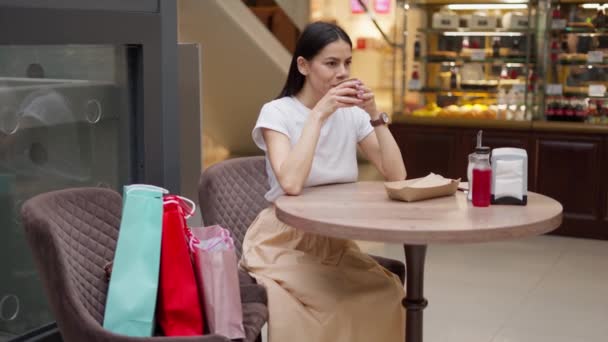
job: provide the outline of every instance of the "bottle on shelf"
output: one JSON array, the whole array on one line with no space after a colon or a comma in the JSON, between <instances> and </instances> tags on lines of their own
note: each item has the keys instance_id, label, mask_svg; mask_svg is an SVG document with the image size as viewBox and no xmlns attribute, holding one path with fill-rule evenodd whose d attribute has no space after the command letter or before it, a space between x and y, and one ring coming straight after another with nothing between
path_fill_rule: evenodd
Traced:
<instances>
[{"instance_id":1,"label":"bottle on shelf","mask_svg":"<svg viewBox=\"0 0 608 342\"><path fill-rule=\"evenodd\" d=\"M568 53L569 51L569 46L567 40L563 40L561 43L561 51L564 53Z\"/></svg>"},{"instance_id":2,"label":"bottle on shelf","mask_svg":"<svg viewBox=\"0 0 608 342\"><path fill-rule=\"evenodd\" d=\"M509 77L508 70L506 66L507 65L503 65L503 66L500 73L500 79L508 79Z\"/></svg>"},{"instance_id":3,"label":"bottle on shelf","mask_svg":"<svg viewBox=\"0 0 608 342\"><path fill-rule=\"evenodd\" d=\"M561 19L561 10L560 6L562 6L558 3L554 9L552 11L552 18L553 20L557 19Z\"/></svg>"},{"instance_id":4,"label":"bottle on shelf","mask_svg":"<svg viewBox=\"0 0 608 342\"><path fill-rule=\"evenodd\" d=\"M422 87L421 80L420 82L420 77L417 64L415 65L413 69L409 83L408 88L413 91L417 91L421 89Z\"/></svg>"},{"instance_id":5,"label":"bottle on shelf","mask_svg":"<svg viewBox=\"0 0 608 342\"><path fill-rule=\"evenodd\" d=\"M553 96L548 96L546 102L546 106L545 115L547 118L547 120L551 120L552 118L556 113L558 104L557 99L557 97Z\"/></svg>"},{"instance_id":6,"label":"bottle on shelf","mask_svg":"<svg viewBox=\"0 0 608 342\"><path fill-rule=\"evenodd\" d=\"M450 82L450 89L457 89L459 88L458 73L458 69L459 68L455 67L451 69Z\"/></svg>"},{"instance_id":7,"label":"bottle on shelf","mask_svg":"<svg viewBox=\"0 0 608 342\"><path fill-rule=\"evenodd\" d=\"M480 47L480 43L477 39L473 39L470 43L470 48L475 49L479 49Z\"/></svg>"},{"instance_id":8,"label":"bottle on shelf","mask_svg":"<svg viewBox=\"0 0 608 342\"><path fill-rule=\"evenodd\" d=\"M560 47L558 42L557 39L553 39L551 42L550 51L550 58L552 63L556 63L558 60L559 59Z\"/></svg>"},{"instance_id":9,"label":"bottle on shelf","mask_svg":"<svg viewBox=\"0 0 608 342\"><path fill-rule=\"evenodd\" d=\"M535 91L537 78L536 72L535 74L534 70L530 69L529 71L528 82L528 91L532 93L536 92Z\"/></svg>"},{"instance_id":10,"label":"bottle on shelf","mask_svg":"<svg viewBox=\"0 0 608 342\"><path fill-rule=\"evenodd\" d=\"M468 48L470 47L470 43L469 38L468 36L465 36L462 41L462 48Z\"/></svg>"},{"instance_id":11,"label":"bottle on shelf","mask_svg":"<svg viewBox=\"0 0 608 342\"><path fill-rule=\"evenodd\" d=\"M606 107L604 102L600 100L597 101L598 105L599 123L606 124L607 122L608 112L608 108Z\"/></svg>"},{"instance_id":12,"label":"bottle on shelf","mask_svg":"<svg viewBox=\"0 0 608 342\"><path fill-rule=\"evenodd\" d=\"M605 14L604 12L604 8L600 6L597 10L596 16L592 21L593 26L596 28L604 28L606 27L608 23L608 19Z\"/></svg>"},{"instance_id":13,"label":"bottle on shelf","mask_svg":"<svg viewBox=\"0 0 608 342\"><path fill-rule=\"evenodd\" d=\"M570 117L574 116L574 105L573 98L566 98L564 112L565 116Z\"/></svg>"},{"instance_id":14,"label":"bottle on shelf","mask_svg":"<svg viewBox=\"0 0 608 342\"><path fill-rule=\"evenodd\" d=\"M505 90L502 86L498 91L497 102L497 118L502 119L506 119L507 115L507 101L506 97L507 95Z\"/></svg>"},{"instance_id":15,"label":"bottle on shelf","mask_svg":"<svg viewBox=\"0 0 608 342\"><path fill-rule=\"evenodd\" d=\"M566 24L566 21L562 19L561 8L559 3L558 3L551 13L551 28L554 29L564 29Z\"/></svg>"},{"instance_id":16,"label":"bottle on shelf","mask_svg":"<svg viewBox=\"0 0 608 342\"><path fill-rule=\"evenodd\" d=\"M418 68L414 68L414 70L412 72L411 79L414 80L419 80L419 73L417 69Z\"/></svg>"},{"instance_id":17,"label":"bottle on shelf","mask_svg":"<svg viewBox=\"0 0 608 342\"><path fill-rule=\"evenodd\" d=\"M578 121L586 121L588 116L588 108L585 102L585 100L579 98L574 100L574 114Z\"/></svg>"},{"instance_id":18,"label":"bottle on shelf","mask_svg":"<svg viewBox=\"0 0 608 342\"><path fill-rule=\"evenodd\" d=\"M599 119L598 121L599 115L598 110L597 103L595 100L591 99L587 99L587 108L588 122L593 123L599 123Z\"/></svg>"},{"instance_id":19,"label":"bottle on shelf","mask_svg":"<svg viewBox=\"0 0 608 342\"><path fill-rule=\"evenodd\" d=\"M420 36L418 35L416 35L416 39L414 45L414 58L420 58L421 54L421 49Z\"/></svg>"},{"instance_id":20,"label":"bottle on shelf","mask_svg":"<svg viewBox=\"0 0 608 342\"><path fill-rule=\"evenodd\" d=\"M512 43L512 47L514 51L516 51L520 49L520 38L518 37L513 37Z\"/></svg>"},{"instance_id":21,"label":"bottle on shelf","mask_svg":"<svg viewBox=\"0 0 608 342\"><path fill-rule=\"evenodd\" d=\"M499 37L495 37L493 38L492 49L492 54L493 58L497 58L500 57L500 39Z\"/></svg>"}]
</instances>

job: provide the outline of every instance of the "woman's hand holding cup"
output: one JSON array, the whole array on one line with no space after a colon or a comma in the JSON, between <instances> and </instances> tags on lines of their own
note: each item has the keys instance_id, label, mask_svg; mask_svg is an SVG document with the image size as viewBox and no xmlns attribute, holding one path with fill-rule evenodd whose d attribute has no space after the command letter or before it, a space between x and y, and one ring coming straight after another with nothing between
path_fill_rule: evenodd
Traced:
<instances>
[{"instance_id":1,"label":"woman's hand holding cup","mask_svg":"<svg viewBox=\"0 0 608 342\"><path fill-rule=\"evenodd\" d=\"M375 96L371 89L361 83L357 88L357 98L361 100L361 104L356 105L368 113L373 119L377 119L378 113L377 108L375 100Z\"/></svg>"},{"instance_id":2,"label":"woman's hand holding cup","mask_svg":"<svg viewBox=\"0 0 608 342\"><path fill-rule=\"evenodd\" d=\"M319 101L313 109L313 111L320 114L323 121L334 113L338 109L347 107L358 106L364 103L364 99L358 97L358 86L362 84L358 79L350 79L341 82L329 90Z\"/></svg>"}]
</instances>

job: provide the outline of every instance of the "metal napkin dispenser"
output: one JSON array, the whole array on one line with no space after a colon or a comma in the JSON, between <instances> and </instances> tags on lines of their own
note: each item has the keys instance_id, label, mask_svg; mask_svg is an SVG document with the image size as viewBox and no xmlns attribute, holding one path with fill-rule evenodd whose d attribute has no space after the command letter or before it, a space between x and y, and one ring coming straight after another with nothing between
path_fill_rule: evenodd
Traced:
<instances>
[{"instance_id":1,"label":"metal napkin dispenser","mask_svg":"<svg viewBox=\"0 0 608 342\"><path fill-rule=\"evenodd\" d=\"M491 204L500 204L523 205L527 205L528 169L528 158L526 150L518 148L497 148L492 150L491 163L492 167Z\"/></svg>"}]
</instances>

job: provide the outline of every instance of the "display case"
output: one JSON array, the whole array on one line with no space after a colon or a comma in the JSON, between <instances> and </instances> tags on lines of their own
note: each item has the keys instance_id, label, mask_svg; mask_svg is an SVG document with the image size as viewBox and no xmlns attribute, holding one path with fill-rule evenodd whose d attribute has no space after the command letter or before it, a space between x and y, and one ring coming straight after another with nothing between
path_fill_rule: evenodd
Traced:
<instances>
[{"instance_id":1,"label":"display case","mask_svg":"<svg viewBox=\"0 0 608 342\"><path fill-rule=\"evenodd\" d=\"M548 3L547 28L545 35L544 48L548 53L545 75L546 88L546 95L542 104L542 116L549 121L559 121L584 122L594 124L608 124L608 98L606 91L608 84L608 17L604 11L608 8L608 4L588 3L577 1L553 1Z\"/></svg>"},{"instance_id":2,"label":"display case","mask_svg":"<svg viewBox=\"0 0 608 342\"><path fill-rule=\"evenodd\" d=\"M404 72L406 86L404 114L415 116L530 121L538 109L537 54L536 42L538 25L536 2L522 3L505 2L493 0L482 3L444 1L440 0L414 0L404 4L407 23L404 28L404 37L408 52L406 58L408 67Z\"/></svg>"},{"instance_id":3,"label":"display case","mask_svg":"<svg viewBox=\"0 0 608 342\"><path fill-rule=\"evenodd\" d=\"M431 172L453 178L466 179L467 156L475 149L477 131L483 129L484 145L491 147L516 147L528 151L528 190L540 193L558 200L564 207L564 223L552 234L608 240L608 179L604 176L608 170L608 94L608 19L605 12L608 6L581 2L545 0L530 2L516 0L508 2L473 0L447 4L434 0L423 2L417 1L403 3L405 65L394 73L408 85L402 98L403 112L396 115L389 127L399 147L411 178L422 177ZM526 15L528 27L524 26Z\"/></svg>"}]
</instances>

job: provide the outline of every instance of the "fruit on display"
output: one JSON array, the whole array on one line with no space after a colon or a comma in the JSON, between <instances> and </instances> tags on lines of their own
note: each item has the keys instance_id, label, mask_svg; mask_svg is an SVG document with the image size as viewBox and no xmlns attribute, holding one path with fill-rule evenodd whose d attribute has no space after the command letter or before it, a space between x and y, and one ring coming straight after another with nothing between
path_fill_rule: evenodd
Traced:
<instances>
[{"instance_id":1,"label":"fruit on display","mask_svg":"<svg viewBox=\"0 0 608 342\"><path fill-rule=\"evenodd\" d=\"M436 103L432 102L421 108L417 109L412 112L412 115L417 116L429 116L433 117L437 115L441 109L442 108L438 107Z\"/></svg>"},{"instance_id":2,"label":"fruit on display","mask_svg":"<svg viewBox=\"0 0 608 342\"><path fill-rule=\"evenodd\" d=\"M452 105L445 107L440 107L435 103L429 103L424 107L413 111L412 115L417 116L432 116L454 118L466 118L489 119L495 119L497 114L497 106L493 105L490 106L482 104L465 104L461 106L456 105Z\"/></svg>"},{"instance_id":3,"label":"fruit on display","mask_svg":"<svg viewBox=\"0 0 608 342\"><path fill-rule=\"evenodd\" d=\"M490 119L495 119L496 117L497 110L496 106L489 106L482 104L466 104L461 106L453 105L443 108L438 114L439 117L450 117L467 118Z\"/></svg>"}]
</instances>

